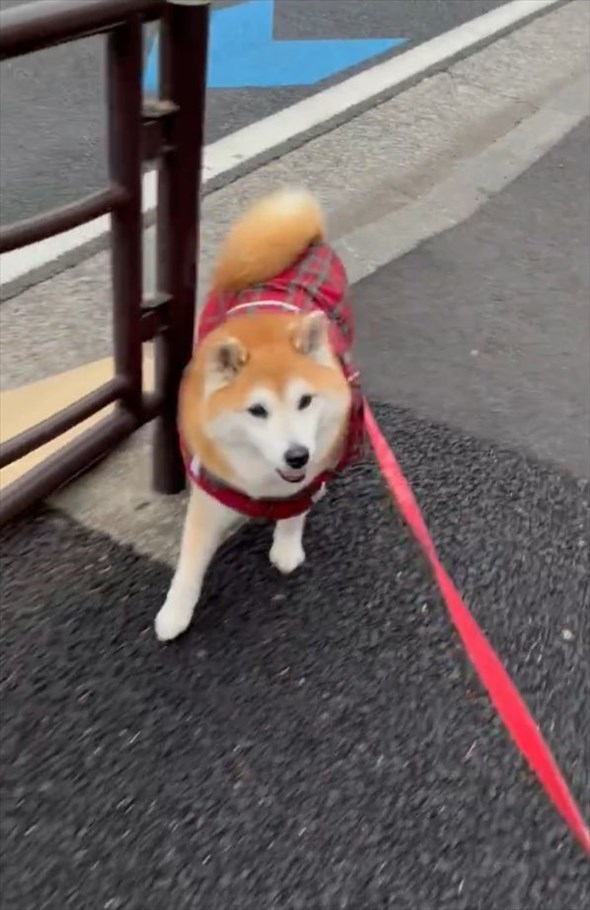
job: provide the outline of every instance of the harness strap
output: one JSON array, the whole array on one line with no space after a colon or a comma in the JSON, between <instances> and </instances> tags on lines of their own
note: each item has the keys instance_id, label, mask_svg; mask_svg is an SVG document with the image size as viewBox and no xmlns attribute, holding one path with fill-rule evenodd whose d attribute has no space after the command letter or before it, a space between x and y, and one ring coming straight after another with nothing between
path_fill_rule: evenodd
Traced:
<instances>
[{"instance_id":1,"label":"harness strap","mask_svg":"<svg viewBox=\"0 0 590 910\"><path fill-rule=\"evenodd\" d=\"M289 498L265 498L255 499L250 497L216 477L201 466L197 471L193 471L189 466L189 476L196 485L223 505L250 518L278 521L297 516L309 510L320 495L323 488L331 476L330 472L324 472L316 477L310 484Z\"/></svg>"}]
</instances>

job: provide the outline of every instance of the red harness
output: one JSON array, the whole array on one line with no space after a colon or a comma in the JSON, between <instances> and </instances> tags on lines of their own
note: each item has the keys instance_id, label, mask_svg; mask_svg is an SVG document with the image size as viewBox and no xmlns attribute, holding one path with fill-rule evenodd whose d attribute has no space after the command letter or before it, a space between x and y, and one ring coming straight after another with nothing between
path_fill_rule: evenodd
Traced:
<instances>
[{"instance_id":1,"label":"red harness","mask_svg":"<svg viewBox=\"0 0 590 910\"><path fill-rule=\"evenodd\" d=\"M361 454L364 440L364 410L358 372L351 361L351 350L354 338L353 317L348 301L348 282L343 264L331 247L324 243L313 243L290 268L262 284L234 293L210 293L199 319L196 344L231 316L258 312L262 308L273 311L301 313L321 310L329 318L329 341L351 388L352 402L347 435L341 456L334 467L325 471L293 496L277 499L254 499L211 474L183 448L188 476L192 482L228 508L252 518L265 518L275 521L299 515L309 510L333 475Z\"/></svg>"}]
</instances>

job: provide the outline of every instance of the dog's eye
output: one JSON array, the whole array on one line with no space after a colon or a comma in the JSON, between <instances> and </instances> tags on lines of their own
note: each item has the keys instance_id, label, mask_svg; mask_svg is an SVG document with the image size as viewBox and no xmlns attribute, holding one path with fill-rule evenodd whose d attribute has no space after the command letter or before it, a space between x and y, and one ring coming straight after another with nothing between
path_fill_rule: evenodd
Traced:
<instances>
[{"instance_id":1,"label":"dog's eye","mask_svg":"<svg viewBox=\"0 0 590 910\"><path fill-rule=\"evenodd\" d=\"M257 418L263 419L268 417L268 411L263 405L259 404L255 404L248 408L248 412L253 416Z\"/></svg>"},{"instance_id":2,"label":"dog's eye","mask_svg":"<svg viewBox=\"0 0 590 910\"><path fill-rule=\"evenodd\" d=\"M313 396L309 394L304 394L300 399L298 403L298 410L304 410L309 407L313 400Z\"/></svg>"}]
</instances>

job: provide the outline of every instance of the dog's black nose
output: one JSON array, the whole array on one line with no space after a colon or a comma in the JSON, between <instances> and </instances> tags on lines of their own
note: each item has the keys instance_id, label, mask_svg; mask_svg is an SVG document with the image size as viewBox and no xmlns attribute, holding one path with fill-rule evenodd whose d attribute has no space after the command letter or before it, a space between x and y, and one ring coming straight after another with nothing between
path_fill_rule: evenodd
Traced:
<instances>
[{"instance_id":1,"label":"dog's black nose","mask_svg":"<svg viewBox=\"0 0 590 910\"><path fill-rule=\"evenodd\" d=\"M285 453L284 458L287 465L293 469L301 469L309 462L309 451L305 446L295 445L290 447Z\"/></svg>"}]
</instances>

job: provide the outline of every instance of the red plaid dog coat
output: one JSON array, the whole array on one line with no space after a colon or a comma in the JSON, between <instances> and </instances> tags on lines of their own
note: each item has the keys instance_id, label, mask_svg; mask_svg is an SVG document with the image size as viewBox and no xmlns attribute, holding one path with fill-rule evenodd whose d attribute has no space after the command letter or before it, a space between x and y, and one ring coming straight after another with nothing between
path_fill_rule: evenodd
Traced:
<instances>
[{"instance_id":1,"label":"red plaid dog coat","mask_svg":"<svg viewBox=\"0 0 590 910\"><path fill-rule=\"evenodd\" d=\"M301 312L322 311L329 317L329 337L332 348L339 360L352 392L352 403L347 437L340 460L334 468L321 474L307 486L290 497L282 499L252 499L219 479L212 476L193 458L187 457L186 466L191 481L229 508L253 518L267 518L275 521L301 514L310 508L331 476L360 455L364 439L363 418L363 399L360 387L358 371L353 366L350 355L354 336L352 315L348 301L348 282L343 264L334 251L326 243L313 243L289 269L263 283L237 292L209 294L199 320L196 344L232 315L253 313L262 307L269 310Z\"/></svg>"}]
</instances>

